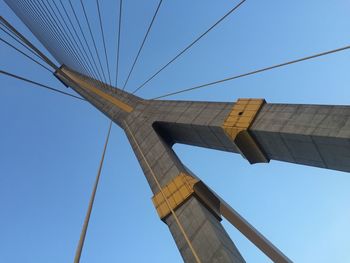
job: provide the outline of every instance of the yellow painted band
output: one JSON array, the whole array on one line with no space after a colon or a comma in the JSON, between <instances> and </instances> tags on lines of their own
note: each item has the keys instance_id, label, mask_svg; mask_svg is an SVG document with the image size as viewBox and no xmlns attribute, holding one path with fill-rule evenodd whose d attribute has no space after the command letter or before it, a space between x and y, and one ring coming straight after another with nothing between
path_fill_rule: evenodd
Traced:
<instances>
[{"instance_id":1,"label":"yellow painted band","mask_svg":"<svg viewBox=\"0 0 350 263\"><path fill-rule=\"evenodd\" d=\"M175 210L194 193L194 188L193 190L194 185L199 181L188 174L182 172L166 185L161 189L163 190L154 195L152 200L160 218L162 219L171 213L171 209Z\"/></svg>"},{"instance_id":2,"label":"yellow painted band","mask_svg":"<svg viewBox=\"0 0 350 263\"><path fill-rule=\"evenodd\" d=\"M254 121L257 115L265 103L265 99L239 99L233 106L231 111L224 122L222 126L223 129L227 135L234 143L237 147L240 152L251 164L256 163L262 162L264 163L269 162L268 158L262 150L255 139L250 135L249 129Z\"/></svg>"},{"instance_id":3,"label":"yellow painted band","mask_svg":"<svg viewBox=\"0 0 350 263\"><path fill-rule=\"evenodd\" d=\"M222 126L222 127L230 138L234 140L239 133L244 130L248 130L255 118L257 114L265 102L265 99L239 99L234 105L231 112L227 117Z\"/></svg>"},{"instance_id":4,"label":"yellow painted band","mask_svg":"<svg viewBox=\"0 0 350 263\"><path fill-rule=\"evenodd\" d=\"M88 86L85 88L93 92L101 97L105 99L114 105L123 110L129 113L133 111L133 108L127 104L106 93L92 86Z\"/></svg>"},{"instance_id":5,"label":"yellow painted band","mask_svg":"<svg viewBox=\"0 0 350 263\"><path fill-rule=\"evenodd\" d=\"M90 91L96 94L102 98L106 100L124 111L129 113L133 111L133 107L125 103L114 97L95 87L83 80L78 77L74 74L72 74L68 71L67 71L63 69L61 70L67 75L82 88Z\"/></svg>"}]
</instances>

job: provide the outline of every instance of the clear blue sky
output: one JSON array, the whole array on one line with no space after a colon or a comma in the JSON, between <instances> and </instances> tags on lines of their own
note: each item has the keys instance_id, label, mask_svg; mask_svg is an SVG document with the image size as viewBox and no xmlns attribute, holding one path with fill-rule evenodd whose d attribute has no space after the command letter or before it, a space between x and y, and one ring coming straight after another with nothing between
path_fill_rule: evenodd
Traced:
<instances>
[{"instance_id":1,"label":"clear blue sky","mask_svg":"<svg viewBox=\"0 0 350 263\"><path fill-rule=\"evenodd\" d=\"M0 209L0 263L53 263L72 262L108 127L108 121L105 116L86 103L46 91L0 75ZM273 161L269 164L250 165L239 155L176 144L175 149L183 162L295 262L339 263L350 262L350 175L346 173ZM142 90L139 95L147 98L266 66L350 44L350 2L345 0L327 1L312 0L278 1L258 1L248 0L242 7ZM159 219L151 201L152 194L122 129L114 125L81 263L110 262L181 262L182 260L168 229ZM223 101L234 101L241 97L264 98L271 103L299 103L349 105L350 51L340 53L174 97L171 99ZM165 0L159 14L128 88L133 89L193 39L205 30L237 2L229 0L212 1L206 0ZM156 0L125 0L121 45L120 76L123 82L157 4ZM0 68L66 90L56 79L22 56L0 44ZM111 64L115 68L116 17L118 1L101 0ZM247 262L261 263L271 262L236 230L224 221L224 225ZM35 39L4 2L0 1L1 14L36 43ZM87 0L88 9L92 17L94 10L94 1Z\"/></svg>"}]
</instances>

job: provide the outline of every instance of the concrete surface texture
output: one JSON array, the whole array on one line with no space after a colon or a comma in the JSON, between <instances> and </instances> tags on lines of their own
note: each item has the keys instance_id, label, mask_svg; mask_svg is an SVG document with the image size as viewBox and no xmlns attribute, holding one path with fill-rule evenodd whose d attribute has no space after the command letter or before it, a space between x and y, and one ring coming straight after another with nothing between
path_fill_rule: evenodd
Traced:
<instances>
[{"instance_id":1,"label":"concrete surface texture","mask_svg":"<svg viewBox=\"0 0 350 263\"><path fill-rule=\"evenodd\" d=\"M153 100L146 100L80 75L64 67L56 75L107 116L124 129L146 177L152 191L155 195L170 182L182 173L188 173L187 169L182 163L172 149L173 144L181 143L232 152L239 154L240 150L226 133L222 126L235 104L231 103ZM265 103L261 108L249 129L249 133L269 159L284 161L350 172L350 107L346 106L301 105L271 104ZM180 252L185 262L197 262L194 253L198 255L200 262L245 262L232 241L220 223L220 218L209 210L195 195L192 195L163 220L169 228ZM111 96L119 101L112 101ZM101 95L96 89L105 93ZM88 87L93 86L95 90Z\"/></svg>"}]
</instances>

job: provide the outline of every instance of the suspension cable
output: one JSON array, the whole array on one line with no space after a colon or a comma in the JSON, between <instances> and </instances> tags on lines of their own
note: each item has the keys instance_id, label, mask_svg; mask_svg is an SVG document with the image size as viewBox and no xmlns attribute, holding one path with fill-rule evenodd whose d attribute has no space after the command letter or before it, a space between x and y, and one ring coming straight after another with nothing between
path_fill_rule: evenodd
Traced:
<instances>
[{"instance_id":1,"label":"suspension cable","mask_svg":"<svg viewBox=\"0 0 350 263\"><path fill-rule=\"evenodd\" d=\"M151 30L153 24L156 18L161 5L163 1L164 0L160 0L157 7L152 19L150 23L146 33L140 47L132 65L132 66L129 72L126 80L123 86L123 90L125 89L128 83L130 77L138 60L138 59L143 48L147 38Z\"/></svg>"},{"instance_id":2,"label":"suspension cable","mask_svg":"<svg viewBox=\"0 0 350 263\"><path fill-rule=\"evenodd\" d=\"M105 57L109 80L110 87L111 86L112 86L110 70L108 58L106 46L104 32L102 22L100 7L99 0L96 0L97 7L99 19L101 33L102 35L103 44L104 48Z\"/></svg>"},{"instance_id":3,"label":"suspension cable","mask_svg":"<svg viewBox=\"0 0 350 263\"><path fill-rule=\"evenodd\" d=\"M112 126L112 121L111 119L109 126L107 135L99 166L97 174L93 188L90 199L87 212L85 218L78 245L76 251L74 261L74 263L79 263L81 257L82 251L84 244L87 231L90 218L98 186L102 169L104 161L106 151L109 140L111 130Z\"/></svg>"},{"instance_id":4,"label":"suspension cable","mask_svg":"<svg viewBox=\"0 0 350 263\"><path fill-rule=\"evenodd\" d=\"M55 70L57 69L57 66L45 55L28 40L18 31L8 22L1 16L0 15L0 20L3 25L10 31L12 32L20 39L29 47L35 52L51 67Z\"/></svg>"},{"instance_id":5,"label":"suspension cable","mask_svg":"<svg viewBox=\"0 0 350 263\"><path fill-rule=\"evenodd\" d=\"M58 32L59 28L60 29L57 25L55 26L53 22L54 20L51 13L50 13L46 4L45 1L39 1L35 2L31 1L28 1L28 3L37 14L38 17L43 20L44 24L45 23L48 30L48 34L54 35L56 39L60 42L63 47L62 51L64 50L65 52L68 56L70 62L73 67L73 68L78 69L80 68L74 55L69 45L62 36L64 34Z\"/></svg>"},{"instance_id":6,"label":"suspension cable","mask_svg":"<svg viewBox=\"0 0 350 263\"><path fill-rule=\"evenodd\" d=\"M106 76L104 68L103 68L99 52L98 51L94 36L92 29L90 25L90 22L86 11L85 6L82 0L80 0L80 2L87 25L89 30L90 36L92 40L95 52L97 56L98 61L100 66L103 78L103 81L101 81L102 85L106 88L104 89L110 89L107 84Z\"/></svg>"},{"instance_id":7,"label":"suspension cable","mask_svg":"<svg viewBox=\"0 0 350 263\"><path fill-rule=\"evenodd\" d=\"M112 90L112 89L111 85L108 85L106 76L105 69L102 65L101 59L99 51L100 51L97 47L95 40L94 34L89 22L88 15L85 8L84 4L82 0L80 0L80 1L83 11L88 27L95 51L101 68L103 77L103 81L101 81L102 86L107 90Z\"/></svg>"},{"instance_id":8,"label":"suspension cable","mask_svg":"<svg viewBox=\"0 0 350 263\"><path fill-rule=\"evenodd\" d=\"M107 82L106 79L105 73L103 68L100 56L98 52L98 51L94 37L87 14L85 8L85 6L82 0L80 0L80 1L84 15L86 22L87 23L91 38L93 42L93 44L98 60L102 73L104 82L105 83Z\"/></svg>"},{"instance_id":9,"label":"suspension cable","mask_svg":"<svg viewBox=\"0 0 350 263\"><path fill-rule=\"evenodd\" d=\"M21 13L24 20L28 15L32 16L26 22L26 24L32 25L28 28L33 28L38 36L39 40L40 38L47 48L62 65L64 60L65 62L63 63L70 67L71 61L71 55L67 52L59 52L65 50L66 50L65 46L52 30L46 20L44 20L42 15L38 9L33 6L31 2L23 1L17 1L21 4L21 8L18 7L16 11L20 13L24 6L26 9L25 14ZM31 21L35 21L34 23Z\"/></svg>"},{"instance_id":10,"label":"suspension cable","mask_svg":"<svg viewBox=\"0 0 350 263\"><path fill-rule=\"evenodd\" d=\"M63 0L59 0L61 6L68 20L70 25L73 30L74 34L74 37L72 34L72 37L78 47L80 53L89 66L90 69L92 73L92 75L97 81L99 78L98 73L97 73L95 68L94 68L93 64L90 59L90 58L87 53L83 44L78 33L66 8L62 1ZM79 45L78 45L76 40L78 40Z\"/></svg>"},{"instance_id":11,"label":"suspension cable","mask_svg":"<svg viewBox=\"0 0 350 263\"><path fill-rule=\"evenodd\" d=\"M43 62L45 63L47 62L43 60L42 57L41 57L26 45L15 35L13 35L13 32L12 32L8 29L5 27L5 29L1 27L1 22L0 24L0 30L2 31L10 37L15 41L22 46L27 50L38 58Z\"/></svg>"},{"instance_id":12,"label":"suspension cable","mask_svg":"<svg viewBox=\"0 0 350 263\"><path fill-rule=\"evenodd\" d=\"M134 94L142 88L150 81L166 68L176 60L188 50L193 46L207 34L219 24L226 18L240 7L246 0L243 0L240 2L222 17L216 22L208 29L193 41L179 53L163 66L156 72L150 77L145 81L137 88L131 93Z\"/></svg>"},{"instance_id":13,"label":"suspension cable","mask_svg":"<svg viewBox=\"0 0 350 263\"><path fill-rule=\"evenodd\" d=\"M43 31L48 28L47 27L43 25L43 23L42 19L38 18L36 13L32 10L28 3L25 1L18 0L16 3L22 7L20 8L15 4L10 8L13 8L16 13L20 16L24 24L29 28L31 28L32 33L33 33L39 40L40 38L42 43L55 58L60 64L62 60L62 59L60 55L58 55L54 48L53 50L50 46L54 46L54 42L57 46L57 41L54 41L51 35L52 34L47 34L45 33L46 38L42 38ZM54 69L57 70L58 66ZM31 22L35 20L35 23ZM40 25L37 28L36 25Z\"/></svg>"},{"instance_id":14,"label":"suspension cable","mask_svg":"<svg viewBox=\"0 0 350 263\"><path fill-rule=\"evenodd\" d=\"M78 25L80 32L81 35L83 36L84 42L86 46L93 63L94 68L97 72L98 78L102 84L103 82L100 70L97 65L95 57L94 57L89 44L86 37L83 29L79 19L72 3L71 0L68 0L69 3L75 19Z\"/></svg>"},{"instance_id":15,"label":"suspension cable","mask_svg":"<svg viewBox=\"0 0 350 263\"><path fill-rule=\"evenodd\" d=\"M47 10L49 14L49 17L53 23L54 27L54 28L58 30L58 34L67 44L72 53L74 58L82 73L89 75L86 70L79 56L76 52L73 46L73 45L69 39L65 30L61 22L53 8L49 0L46 5L44 0L43 3Z\"/></svg>"},{"instance_id":16,"label":"suspension cable","mask_svg":"<svg viewBox=\"0 0 350 263\"><path fill-rule=\"evenodd\" d=\"M87 61L85 56L83 55L81 50L72 32L69 27L67 22L64 18L62 13L60 9L56 3L56 1L53 1L53 3L65 27L65 29L63 26L63 29L66 35L68 35L68 39L70 39L70 41L78 56L86 70L87 70L88 76L93 77L93 73L91 70L90 64ZM68 31L69 34L67 34L67 29Z\"/></svg>"},{"instance_id":17,"label":"suspension cable","mask_svg":"<svg viewBox=\"0 0 350 263\"><path fill-rule=\"evenodd\" d=\"M24 0L22 2L22 6L25 4L31 13L32 18L36 21L41 24L37 29L37 30L40 35L40 39L45 39L45 37L49 36L55 48L50 48L50 50L53 50L61 61L61 62L65 61L65 64L71 67L75 68L75 63L73 60L73 56L67 46L59 36L53 26L48 19L48 15L43 8L38 7L34 2ZM34 28L35 23L31 24ZM67 52L58 52L61 50ZM31 21L28 23L32 23ZM36 2L39 3L41 2Z\"/></svg>"},{"instance_id":18,"label":"suspension cable","mask_svg":"<svg viewBox=\"0 0 350 263\"><path fill-rule=\"evenodd\" d=\"M85 99L74 95L60 90L49 86L44 84L39 83L17 75L1 70L0 69L0 74L3 74L16 79L29 83L33 84L46 89L50 90L50 91L59 93L65 95L81 100L86 101Z\"/></svg>"},{"instance_id":19,"label":"suspension cable","mask_svg":"<svg viewBox=\"0 0 350 263\"><path fill-rule=\"evenodd\" d=\"M228 81L248 76L260 73L274 69L304 61L309 60L320 57L346 50L350 49L350 45L343 47L323 52L290 61L278 64L260 69L241 74L230 77L220 80L215 81L184 89L169 93L153 98L152 97L153 100L167 97L182 93L188 92L194 90L199 89L217 84Z\"/></svg>"},{"instance_id":20,"label":"suspension cable","mask_svg":"<svg viewBox=\"0 0 350 263\"><path fill-rule=\"evenodd\" d=\"M51 73L53 73L51 69L42 64L28 55L11 44L5 40L0 37L0 41L1 41L10 47L14 49L18 52L20 53L34 62Z\"/></svg>"},{"instance_id":21,"label":"suspension cable","mask_svg":"<svg viewBox=\"0 0 350 263\"><path fill-rule=\"evenodd\" d=\"M121 27L122 19L122 4L123 0L118 0L120 1L119 8L119 12L118 27L118 31L117 46L116 63L116 75L115 86L118 87L118 80L119 66L119 62L120 44ZM123 89L124 91L124 88Z\"/></svg>"},{"instance_id":22,"label":"suspension cable","mask_svg":"<svg viewBox=\"0 0 350 263\"><path fill-rule=\"evenodd\" d=\"M93 76L96 80L97 79L99 78L98 74L93 66L93 64L90 59L90 58L87 54L87 53L78 33L66 8L62 1L63 0L59 0L61 6L73 30L74 34L74 36L72 36L75 42L76 42L76 38L78 40L79 44L79 45L76 43L80 52L82 55L82 56L89 66L93 74Z\"/></svg>"}]
</instances>

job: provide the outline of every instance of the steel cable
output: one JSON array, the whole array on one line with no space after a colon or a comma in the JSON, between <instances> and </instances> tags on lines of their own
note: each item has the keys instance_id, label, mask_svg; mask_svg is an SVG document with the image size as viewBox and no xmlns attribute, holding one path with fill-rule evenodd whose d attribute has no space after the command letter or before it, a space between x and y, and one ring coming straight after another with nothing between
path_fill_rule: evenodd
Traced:
<instances>
[{"instance_id":1,"label":"steel cable","mask_svg":"<svg viewBox=\"0 0 350 263\"><path fill-rule=\"evenodd\" d=\"M168 62L164 65L156 72L139 86L139 87L132 92L133 94L140 90L142 88L150 81L166 68L176 60L193 46L207 34L219 24L226 18L240 7L246 0L244 0L240 2L227 13L216 22L208 29L193 41L181 51L174 57Z\"/></svg>"},{"instance_id":2,"label":"steel cable","mask_svg":"<svg viewBox=\"0 0 350 263\"><path fill-rule=\"evenodd\" d=\"M96 44L94 36L92 32L92 30L90 24L85 8L84 4L82 0L80 0L80 1L84 15L86 21L90 34L92 40L96 55L97 55L98 61L102 72L104 83L107 83L106 78L106 77L102 64L101 60Z\"/></svg>"},{"instance_id":3,"label":"steel cable","mask_svg":"<svg viewBox=\"0 0 350 263\"><path fill-rule=\"evenodd\" d=\"M54 35L56 39L60 42L63 47L60 51L64 54L65 53L69 53L68 57L71 64L71 67L77 70L81 70L79 64L76 59L74 54L69 45L58 31L58 27L54 25L52 15L50 15L47 7L44 1L37 1L35 2L31 2L30 5L32 5L34 10L38 11L38 17L42 18L42 19L47 26L49 30L47 31L52 35Z\"/></svg>"},{"instance_id":4,"label":"steel cable","mask_svg":"<svg viewBox=\"0 0 350 263\"><path fill-rule=\"evenodd\" d=\"M0 16L0 20L2 25L6 27L6 29L14 35L23 43L38 55L41 59L41 60L45 61L45 63L53 69L56 70L57 68L56 64L37 48L26 38L10 24L7 20Z\"/></svg>"},{"instance_id":5,"label":"steel cable","mask_svg":"<svg viewBox=\"0 0 350 263\"><path fill-rule=\"evenodd\" d=\"M69 27L63 16L61 11L56 3L56 1L53 1L53 3L60 17L63 22L63 25L66 27L63 27L65 34L68 35L68 39L70 39L70 43L71 42L74 49L81 61L83 65L86 69L88 74L88 76L93 77L93 73L91 69L90 65L87 61L85 57L82 53L80 48ZM67 34L67 30L68 32L70 34Z\"/></svg>"},{"instance_id":6,"label":"steel cable","mask_svg":"<svg viewBox=\"0 0 350 263\"><path fill-rule=\"evenodd\" d=\"M43 3L47 10L49 14L49 17L55 26L53 27L59 31L58 34L65 42L69 48L74 57L75 60L80 69L80 72L86 74L84 75L89 75L81 60L75 50L72 44L69 40L61 22L57 15L53 9L51 3L50 5L50 1L46 1L48 5L45 4L45 1L43 1Z\"/></svg>"},{"instance_id":7,"label":"steel cable","mask_svg":"<svg viewBox=\"0 0 350 263\"><path fill-rule=\"evenodd\" d=\"M194 90L199 89L228 81L248 76L260 73L262 72L289 65L308 60L338 52L350 49L350 45L343 47L323 52L319 53L309 56L290 61L278 64L260 69L241 74L230 77L220 80L215 81L200 85L185 89L180 90L170 93L169 93L153 98L153 100L171 96L178 94L183 93Z\"/></svg>"},{"instance_id":8,"label":"steel cable","mask_svg":"<svg viewBox=\"0 0 350 263\"><path fill-rule=\"evenodd\" d=\"M101 33L102 35L103 44L105 57L107 68L109 80L110 87L111 85L112 87L111 76L109 64L107 52L104 33L102 22L101 14L100 9L99 0L96 0L98 13L99 20Z\"/></svg>"},{"instance_id":9,"label":"steel cable","mask_svg":"<svg viewBox=\"0 0 350 263\"><path fill-rule=\"evenodd\" d=\"M53 72L52 70L45 66L28 55L14 46L10 43L0 37L0 41L1 41L18 52L37 64L51 73Z\"/></svg>"},{"instance_id":10,"label":"steel cable","mask_svg":"<svg viewBox=\"0 0 350 263\"><path fill-rule=\"evenodd\" d=\"M55 55L56 59L58 59L60 63L65 64L71 66L75 64L72 60L72 54L69 53L69 49L67 52L62 52L67 49L65 43L63 43L61 39L59 39L55 31L52 30L52 25L48 23L48 21L42 18L43 16L41 9L35 8L33 5L33 3L23 0L21 7L27 7L26 12L30 14L32 18L27 21L31 26L30 28L36 32L41 40L45 42L50 41L51 44L46 45L51 52ZM40 25L37 29L36 25L31 21L37 21L35 22ZM48 32L43 32L45 30Z\"/></svg>"},{"instance_id":11,"label":"steel cable","mask_svg":"<svg viewBox=\"0 0 350 263\"><path fill-rule=\"evenodd\" d=\"M38 58L43 62L45 63L47 62L35 52L26 45L23 43L21 41L18 37L14 37L11 33L13 32L9 31L5 26L5 29L3 29L0 25L0 30L2 31L10 37L19 44Z\"/></svg>"},{"instance_id":12,"label":"steel cable","mask_svg":"<svg viewBox=\"0 0 350 263\"><path fill-rule=\"evenodd\" d=\"M132 73L140 55L145 43L148 36L150 32L154 22L156 18L161 5L163 1L164 0L160 0L157 7L155 12L153 16L150 24L149 25L147 30L140 47L136 56L134 60L131 68L129 72L126 80L123 86L123 90L125 89L128 83L130 77Z\"/></svg>"},{"instance_id":13,"label":"steel cable","mask_svg":"<svg viewBox=\"0 0 350 263\"><path fill-rule=\"evenodd\" d=\"M51 91L54 92L69 96L80 100L86 101L85 99L74 95L60 90L49 86L44 84L39 83L28 79L11 73L1 70L0 69L0 74L3 74L16 79L36 85Z\"/></svg>"},{"instance_id":14,"label":"steel cable","mask_svg":"<svg viewBox=\"0 0 350 263\"><path fill-rule=\"evenodd\" d=\"M90 56L93 62L93 63L95 70L97 70L100 82L103 83L103 82L100 70L97 65L95 57L94 57L89 44L86 37L84 33L84 31L81 24L77 14L71 1L72 0L69 0L69 3L75 19L78 25L79 29L80 32L83 37L84 41L85 44L88 50Z\"/></svg>"},{"instance_id":15,"label":"steel cable","mask_svg":"<svg viewBox=\"0 0 350 263\"><path fill-rule=\"evenodd\" d=\"M115 85L118 89L118 80L119 66L119 62L120 44L121 27L122 19L122 0L118 0L120 1L119 7L119 11L118 28L117 46L116 63L116 76Z\"/></svg>"},{"instance_id":16,"label":"steel cable","mask_svg":"<svg viewBox=\"0 0 350 263\"><path fill-rule=\"evenodd\" d=\"M99 78L98 72L96 72L96 68L93 65L89 56L88 55L77 31L69 15L67 10L62 1L63 0L59 0L60 3L63 10L74 32L75 36L73 39L78 39L79 45L80 43L79 48L80 52L83 53L83 56L90 66L91 69L93 73L94 78L98 80Z\"/></svg>"},{"instance_id":17,"label":"steel cable","mask_svg":"<svg viewBox=\"0 0 350 263\"><path fill-rule=\"evenodd\" d=\"M89 202L89 203L86 215L84 221L83 227L81 232L80 237L76 251L74 261L74 263L79 263L80 261L81 256L89 223L91 215L98 186L104 161L106 151L109 140L110 135L112 126L112 121L111 119L109 126L107 135L102 154L97 174L93 188Z\"/></svg>"}]
</instances>

